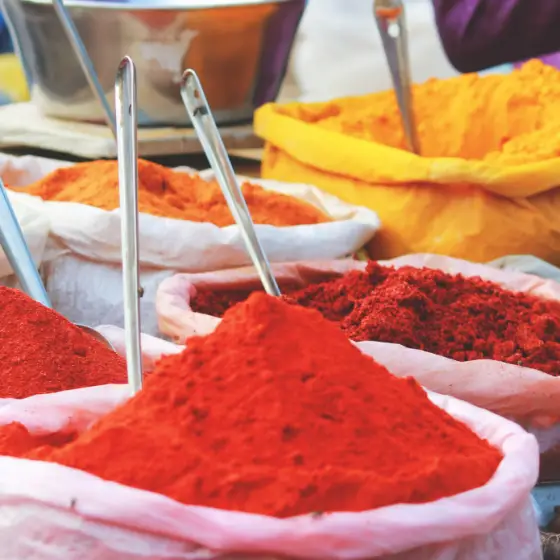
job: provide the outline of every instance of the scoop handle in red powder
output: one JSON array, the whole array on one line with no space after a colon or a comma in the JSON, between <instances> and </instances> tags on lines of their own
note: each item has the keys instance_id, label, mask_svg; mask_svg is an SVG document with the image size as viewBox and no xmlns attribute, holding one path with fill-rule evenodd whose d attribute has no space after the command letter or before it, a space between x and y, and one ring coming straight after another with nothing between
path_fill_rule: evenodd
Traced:
<instances>
[{"instance_id":1,"label":"scoop handle in red powder","mask_svg":"<svg viewBox=\"0 0 560 560\"><path fill-rule=\"evenodd\" d=\"M140 296L141 292L138 261L139 257L138 247L139 243L138 222L138 166L137 133L137 91L135 66L131 58L125 56L119 65L115 85L115 102L117 121L117 145L119 186L121 221L121 237L124 303L125 334L128 382L133 394L142 388L142 363L140 329Z\"/></svg>"},{"instance_id":2,"label":"scoop handle in red powder","mask_svg":"<svg viewBox=\"0 0 560 560\"><path fill-rule=\"evenodd\" d=\"M31 298L51 309L51 303L27 244L22 230L16 216L4 185L0 178L0 244L23 289Z\"/></svg>"},{"instance_id":3,"label":"scoop handle in red powder","mask_svg":"<svg viewBox=\"0 0 560 560\"><path fill-rule=\"evenodd\" d=\"M280 296L280 291L267 258L256 233L253 221L233 169L204 93L202 86L195 71L188 68L183 75L181 85L181 96L186 109L225 198L239 229L249 255L258 273L264 289L269 295Z\"/></svg>"},{"instance_id":4,"label":"scoop handle in red powder","mask_svg":"<svg viewBox=\"0 0 560 560\"><path fill-rule=\"evenodd\" d=\"M33 259L3 183L0 178L0 244L24 291L33 299L48 308L52 308L51 302ZM113 350L112 344L93 328L83 325L75 325Z\"/></svg>"},{"instance_id":5,"label":"scoop handle in red powder","mask_svg":"<svg viewBox=\"0 0 560 560\"><path fill-rule=\"evenodd\" d=\"M373 9L376 22L381 37L395 92L400 112L408 148L411 152L419 153L419 147L412 103L411 78L406 25L404 6L401 0L374 0Z\"/></svg>"}]
</instances>

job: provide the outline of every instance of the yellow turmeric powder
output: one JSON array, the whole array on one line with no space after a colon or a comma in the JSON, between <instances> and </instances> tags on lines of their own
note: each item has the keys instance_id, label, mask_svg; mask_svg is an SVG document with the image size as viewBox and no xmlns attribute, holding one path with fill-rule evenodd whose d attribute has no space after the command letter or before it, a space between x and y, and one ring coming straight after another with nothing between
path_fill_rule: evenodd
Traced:
<instances>
[{"instance_id":1,"label":"yellow turmeric powder","mask_svg":"<svg viewBox=\"0 0 560 560\"><path fill-rule=\"evenodd\" d=\"M199 175L180 172L140 159L138 163L139 183L139 211L157 216L200 222L210 222L222 227L235 223L217 182L204 180ZM117 162L102 160L77 164L73 166L56 170L35 183L18 190L51 201L77 202L106 210L113 210L119 207L118 176ZM260 224L267 224L279 227L327 222L329 218L313 206L290 196L268 191L259 186L244 182L242 189L254 222Z\"/></svg>"},{"instance_id":2,"label":"yellow turmeric powder","mask_svg":"<svg viewBox=\"0 0 560 560\"><path fill-rule=\"evenodd\" d=\"M520 69L509 74L480 76L469 74L443 80L433 79L413 87L414 108L422 155L429 157L456 157L512 165L546 160L560 156L560 71L535 60L527 63ZM335 100L330 103L305 105L292 104L277 108L280 112L318 126L354 137L404 149L406 145L397 104L392 90L365 96Z\"/></svg>"}]
</instances>

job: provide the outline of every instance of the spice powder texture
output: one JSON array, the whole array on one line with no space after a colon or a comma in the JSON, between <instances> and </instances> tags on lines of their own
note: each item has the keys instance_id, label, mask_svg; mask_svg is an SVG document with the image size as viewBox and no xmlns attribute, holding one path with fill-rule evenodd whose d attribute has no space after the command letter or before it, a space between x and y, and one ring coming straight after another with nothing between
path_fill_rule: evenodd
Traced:
<instances>
[{"instance_id":1,"label":"spice powder texture","mask_svg":"<svg viewBox=\"0 0 560 560\"><path fill-rule=\"evenodd\" d=\"M90 386L127 382L125 360L103 344L68 321L64 317L36 302L20 291L0 286L0 398L25 398L36 394L49 393Z\"/></svg>"},{"instance_id":2,"label":"spice powder texture","mask_svg":"<svg viewBox=\"0 0 560 560\"><path fill-rule=\"evenodd\" d=\"M55 448L61 447L76 439L78 434L72 431L50 434L44 434L32 435L22 423L14 422L0 427L0 456L23 457L30 452L39 453L44 449L50 451Z\"/></svg>"},{"instance_id":3,"label":"spice powder texture","mask_svg":"<svg viewBox=\"0 0 560 560\"><path fill-rule=\"evenodd\" d=\"M557 158L560 152L560 138L558 134L560 107L560 70L533 59L512 73L487 75L467 74L443 80L435 78L413 86L414 108L421 155L427 157L456 157L507 165L544 161L551 158ZM349 136L403 149L406 145L400 114L393 91L389 90L369 95L336 100L323 104L310 106L294 104L278 109L291 116Z\"/></svg>"},{"instance_id":4,"label":"spice powder texture","mask_svg":"<svg viewBox=\"0 0 560 560\"><path fill-rule=\"evenodd\" d=\"M353 346L338 328L315 312L263 294L256 294L227 312L214 334L189 339L185 352L163 358L140 392L65 447L49 451L43 450L27 455L88 471L105 479L164 494L181 502L283 517L319 511L361 511L397 503L424 503L484 485L491 478L502 458L501 452L432 403L414 379L398 379Z\"/></svg>"},{"instance_id":5,"label":"spice powder texture","mask_svg":"<svg viewBox=\"0 0 560 560\"><path fill-rule=\"evenodd\" d=\"M289 292L285 296L289 301L318 310L328 319L337 322L344 333L354 341L377 341L395 343L411 348L423 350L459 361L467 361L486 358L533 368L555 376L560 375L560 303L506 290L495 284L481 279L452 275L434 269L405 267L396 269L369 262L365 272L353 271L337 279L311 285L303 289ZM231 305L248 297L249 292L213 292L209 290L198 290L190 302L194 311L220 316Z\"/></svg>"},{"instance_id":6,"label":"spice powder texture","mask_svg":"<svg viewBox=\"0 0 560 560\"><path fill-rule=\"evenodd\" d=\"M139 184L139 211L156 216L199 222L210 222L221 227L232 225L234 221L219 186L216 181L206 181L196 174L180 172L143 160L138 160ZM117 161L100 160L57 169L37 182L18 190L51 201L76 202L111 211L119 207L118 175ZM266 190L259 186L244 182L242 189L254 222L258 224L267 224L280 227L328 222L329 218L317 208L293 197Z\"/></svg>"}]
</instances>

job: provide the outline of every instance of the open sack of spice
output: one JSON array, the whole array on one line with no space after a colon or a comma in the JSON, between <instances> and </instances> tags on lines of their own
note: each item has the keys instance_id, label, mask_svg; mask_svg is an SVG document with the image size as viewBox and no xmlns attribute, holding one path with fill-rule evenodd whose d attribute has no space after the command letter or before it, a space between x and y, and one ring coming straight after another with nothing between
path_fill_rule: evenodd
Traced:
<instances>
[{"instance_id":1,"label":"open sack of spice","mask_svg":"<svg viewBox=\"0 0 560 560\"><path fill-rule=\"evenodd\" d=\"M275 264L272 269L285 296L301 305L318 309L325 317L338 323L346 334L368 353L398 376L413 376L427 389L456 397L515 420L537 434L543 452L560 441L560 284L537 277L436 255L410 255L388 261L370 264L353 260ZM246 299L251 292L262 289L256 272L251 267L203 274L178 274L163 281L157 292L156 308L161 332L180 344L188 335L210 333L220 321L219 317L235 303Z\"/></svg>"},{"instance_id":2,"label":"open sack of spice","mask_svg":"<svg viewBox=\"0 0 560 560\"><path fill-rule=\"evenodd\" d=\"M204 337L190 338L183 352L162 358L140 391L128 401L126 387L95 387L26 399L0 408L0 508L4 521L0 527L0 546L5 556L15 560L63 558L70 560L164 558L277 558L320 559L477 560L484 558L531 560L541 559L537 526L529 494L537 478L538 448L534 437L512 422L452 398L426 392L412 378L400 379L355 347L339 329L320 314L263 294L256 294L229 311L215 331Z\"/></svg>"},{"instance_id":3,"label":"open sack of spice","mask_svg":"<svg viewBox=\"0 0 560 560\"><path fill-rule=\"evenodd\" d=\"M105 338L115 351L56 312L31 299L21 291L5 287L0 287L0 382L0 407L16 399L23 399L30 396L100 385L124 384L128 381L125 360L125 338L123 329L112 326L102 326L97 329ZM143 372L150 372L161 353L170 354L179 351L176 345L142 334Z\"/></svg>"},{"instance_id":4,"label":"open sack of spice","mask_svg":"<svg viewBox=\"0 0 560 560\"><path fill-rule=\"evenodd\" d=\"M42 272L54 307L71 320L78 323L123 325L119 199L117 163L113 161L96 161L73 165L39 158L0 156L0 173L12 189L44 199L46 212L52 224ZM250 261L240 234L219 187L208 172L197 174L186 168L176 170L139 160L140 258L141 282L144 292L141 305L143 331L154 335L158 329L152 312L157 284L174 271L193 272L247 265ZM311 186L257 180L244 184L243 190L263 247L272 262L316 258L340 258L359 250L372 238L379 226L378 218L371 210L347 204Z\"/></svg>"},{"instance_id":5,"label":"open sack of spice","mask_svg":"<svg viewBox=\"0 0 560 560\"><path fill-rule=\"evenodd\" d=\"M558 192L560 172L560 70L535 60L508 74L481 76L470 74L441 80L433 79L414 86L412 91L421 155L407 151L400 114L393 90L321 103L267 104L255 113L255 130L266 142L262 168L263 178L314 184L348 202L374 208L383 222L383 230L368 246L372 259L387 259L410 253L429 252L484 262L507 255L531 254L555 264L560 264L560 239L556 217L560 210Z\"/></svg>"}]
</instances>

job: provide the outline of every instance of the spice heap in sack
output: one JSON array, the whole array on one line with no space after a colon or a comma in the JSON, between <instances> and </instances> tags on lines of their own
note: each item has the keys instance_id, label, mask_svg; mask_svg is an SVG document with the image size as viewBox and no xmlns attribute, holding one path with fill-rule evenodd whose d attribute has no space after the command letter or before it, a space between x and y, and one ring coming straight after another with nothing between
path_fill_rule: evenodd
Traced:
<instances>
[{"instance_id":1,"label":"spice heap in sack","mask_svg":"<svg viewBox=\"0 0 560 560\"><path fill-rule=\"evenodd\" d=\"M208 181L195 174L176 171L145 160L138 161L139 184L139 210L150 215L200 222L210 222L221 227L234 224L233 218L221 191L216 181ZM119 209L118 173L117 162L103 160L77 164L73 166L57 169L35 183L18 190L51 201L82 203L106 210ZM328 217L312 205L289 196L265 190L259 186L246 183L241 186L255 223L282 226L323 223L329 221Z\"/></svg>"},{"instance_id":2,"label":"spice heap in sack","mask_svg":"<svg viewBox=\"0 0 560 560\"><path fill-rule=\"evenodd\" d=\"M369 246L371 258L386 259L410 253L437 253L479 262L485 262L509 254L532 254L554 264L560 264L560 240L557 234L556 216L560 210L557 192L560 169L560 70L532 60L511 74L486 76L464 75L444 80L431 80L413 87L413 99L420 145L420 156L407 151L397 103L392 90L359 97L310 104L264 105L255 114L255 130L266 142L262 171L264 178L313 184L346 201L375 209L383 224L383 231Z\"/></svg>"},{"instance_id":3,"label":"spice heap in sack","mask_svg":"<svg viewBox=\"0 0 560 560\"><path fill-rule=\"evenodd\" d=\"M485 485L493 476L502 459L501 452L430 401L423 389L411 378L399 379L358 350L334 324L322 318L320 314L263 294L254 294L245 302L228 311L216 331L205 337L193 337L183 353L163 358L138 395L101 419L74 441L55 450L46 445L24 455L28 458L40 459L87 471L104 479L166 495L182 503L286 517L310 512L367 510L397 503L426 503Z\"/></svg>"},{"instance_id":4,"label":"spice heap in sack","mask_svg":"<svg viewBox=\"0 0 560 560\"><path fill-rule=\"evenodd\" d=\"M107 346L68 321L56 312L36 302L20 291L0 286L0 398L24 398L32 395L113 383L125 383L127 378L125 361Z\"/></svg>"},{"instance_id":5,"label":"spice heap in sack","mask_svg":"<svg viewBox=\"0 0 560 560\"><path fill-rule=\"evenodd\" d=\"M460 361L488 358L508 363L534 368L555 376L560 375L560 303L506 290L489 281L450 274L429 268L402 267L397 269L370 262L365 271L352 271L339 278L309 285L305 288L289 292L285 297L292 302L319 310L326 318L337 323L347 336L356 341L376 341L402 344L406 347L423 350ZM231 305L248 297L248 291L212 291L198 288L190 303L192 310L212 315L220 315Z\"/></svg>"}]
</instances>

